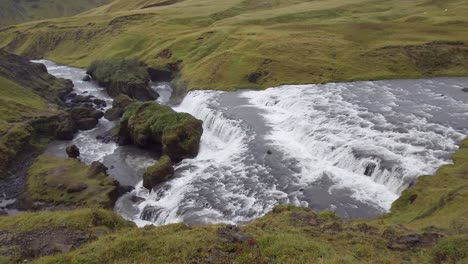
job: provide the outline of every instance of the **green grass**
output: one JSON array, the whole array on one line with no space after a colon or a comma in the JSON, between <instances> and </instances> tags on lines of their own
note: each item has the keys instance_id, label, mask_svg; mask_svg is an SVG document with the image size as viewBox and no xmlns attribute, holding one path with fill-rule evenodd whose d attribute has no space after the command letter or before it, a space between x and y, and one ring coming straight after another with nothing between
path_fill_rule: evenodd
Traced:
<instances>
[{"instance_id":1,"label":"green grass","mask_svg":"<svg viewBox=\"0 0 468 264\"><path fill-rule=\"evenodd\" d=\"M116 195L117 187L115 181L110 177L102 173L90 177L88 174L89 166L82 163L78 160L74 159L61 159L49 154L46 154L38 157L27 173L27 192L33 200L44 202L54 205L66 205L92 207L112 208ZM86 184L87 188L79 192L69 193L68 189L77 184L82 184Z\"/></svg>"},{"instance_id":2,"label":"green grass","mask_svg":"<svg viewBox=\"0 0 468 264\"><path fill-rule=\"evenodd\" d=\"M0 11L0 27L35 20L76 15L90 9L110 2L110 0L38 0L34 1L20 0L22 1L14 0L0 0L0 5L2 9Z\"/></svg>"},{"instance_id":3,"label":"green grass","mask_svg":"<svg viewBox=\"0 0 468 264\"><path fill-rule=\"evenodd\" d=\"M156 68L164 68L180 60L180 74L174 83L193 89L211 89L230 90L242 88L259 89L283 84L314 83L391 78L415 78L429 76L468 76L468 47L462 43L453 45L448 42L458 41L468 43L468 2L461 0L438 1L424 0L407 1L399 0L384 1L368 0L339 1L335 0L312 1L292 0L259 1L243 0L193 0L177 1L173 4L147 8L143 7L164 2L155 0L127 1L119 0L77 16L21 25L0 32L0 45L15 52L36 58L43 57L67 64L86 68L95 59L137 58ZM170 57L165 51L170 50Z\"/></svg>"}]
</instances>

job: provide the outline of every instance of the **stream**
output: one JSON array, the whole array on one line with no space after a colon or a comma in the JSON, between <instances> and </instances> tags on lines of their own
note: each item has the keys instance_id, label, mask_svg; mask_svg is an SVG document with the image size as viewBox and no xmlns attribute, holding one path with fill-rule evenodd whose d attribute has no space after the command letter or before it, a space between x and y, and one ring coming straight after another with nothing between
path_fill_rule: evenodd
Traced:
<instances>
[{"instance_id":1,"label":"stream","mask_svg":"<svg viewBox=\"0 0 468 264\"><path fill-rule=\"evenodd\" d=\"M94 130L78 132L72 141L54 141L45 151L66 158L65 147L73 143L80 148L81 160L86 163L99 160L109 168L109 174L122 184L135 186L135 190L126 194L117 201L114 211L142 226L150 224L159 225L182 222L189 224L227 223L238 224L248 222L265 214L278 204L293 204L319 210L331 209L344 218L370 218L387 212L403 190L415 183L416 176L431 174L440 166L451 162L450 158L468 132L468 93L462 91L462 87L468 87L468 78L436 78L432 79L375 81L310 85L288 85L261 91L224 92L220 91L193 91L186 96L180 105L170 107L177 111L189 113L203 121L204 132L202 136L200 152L196 158L185 160L176 165L176 173L174 178L156 187L151 193L141 186L144 169L157 161L157 157L146 150L131 146L119 146L115 143L95 139L107 133L117 124L102 118ZM94 96L107 102L108 109L113 100L96 83L82 81L85 71L42 60L51 75L73 80L75 93ZM152 87L161 95L157 103L168 104L172 89L168 83L152 83Z\"/></svg>"}]
</instances>

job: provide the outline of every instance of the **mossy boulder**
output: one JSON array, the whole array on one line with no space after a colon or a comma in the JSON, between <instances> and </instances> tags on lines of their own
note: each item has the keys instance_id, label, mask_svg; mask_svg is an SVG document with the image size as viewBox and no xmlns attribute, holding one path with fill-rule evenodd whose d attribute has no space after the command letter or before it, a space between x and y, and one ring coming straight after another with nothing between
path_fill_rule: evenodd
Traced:
<instances>
[{"instance_id":1,"label":"mossy boulder","mask_svg":"<svg viewBox=\"0 0 468 264\"><path fill-rule=\"evenodd\" d=\"M161 157L155 165L148 167L143 177L143 186L150 190L157 185L173 177L174 173L174 169L170 157L165 155Z\"/></svg>"},{"instance_id":2,"label":"mossy boulder","mask_svg":"<svg viewBox=\"0 0 468 264\"><path fill-rule=\"evenodd\" d=\"M158 153L168 155L173 162L178 162L186 158L194 158L198 153L201 136L203 132L202 123L201 121L186 113L177 113L169 107L150 102L143 103L137 102L128 106L125 113L120 122L118 133L120 144L126 144L130 143L141 147L151 149Z\"/></svg>"},{"instance_id":3,"label":"mossy boulder","mask_svg":"<svg viewBox=\"0 0 468 264\"><path fill-rule=\"evenodd\" d=\"M74 207L79 206L108 208L112 208L115 202L118 190L118 183L113 179L101 172L95 173L95 169L75 159L62 159L49 154L45 154L38 157L27 173L27 192L33 201L39 201L51 205L70 206Z\"/></svg>"},{"instance_id":4,"label":"mossy boulder","mask_svg":"<svg viewBox=\"0 0 468 264\"><path fill-rule=\"evenodd\" d=\"M106 111L104 116L107 120L112 121L116 120L120 118L121 118L125 111L125 108L129 105L136 101L132 99L126 95L120 95L113 99L113 101L112 108Z\"/></svg>"},{"instance_id":5,"label":"mossy boulder","mask_svg":"<svg viewBox=\"0 0 468 264\"><path fill-rule=\"evenodd\" d=\"M108 94L112 97L116 97L122 94L126 95L134 99L142 101L151 101L156 100L160 95L149 86L150 78L146 68L147 68L145 64L137 60L132 59L128 60L124 59L114 59L116 60L95 61L87 68L87 73L102 86L106 88Z\"/></svg>"}]
</instances>

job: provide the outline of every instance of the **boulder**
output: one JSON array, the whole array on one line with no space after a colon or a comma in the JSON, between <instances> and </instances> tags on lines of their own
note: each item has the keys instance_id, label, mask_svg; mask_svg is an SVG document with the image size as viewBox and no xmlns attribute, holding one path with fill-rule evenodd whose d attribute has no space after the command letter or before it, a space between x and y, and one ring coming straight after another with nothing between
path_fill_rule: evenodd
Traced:
<instances>
[{"instance_id":1,"label":"boulder","mask_svg":"<svg viewBox=\"0 0 468 264\"><path fill-rule=\"evenodd\" d=\"M464 92L468 92L468 86L467 88L463 88L462 91Z\"/></svg>"},{"instance_id":2,"label":"boulder","mask_svg":"<svg viewBox=\"0 0 468 264\"><path fill-rule=\"evenodd\" d=\"M94 128L98 124L98 120L95 118L84 118L77 121L76 122L77 125L80 130L90 130Z\"/></svg>"},{"instance_id":3,"label":"boulder","mask_svg":"<svg viewBox=\"0 0 468 264\"><path fill-rule=\"evenodd\" d=\"M136 101L126 95L120 95L116 97L115 97L113 101L112 107L115 108L119 108L124 109L129 105L135 102Z\"/></svg>"},{"instance_id":4,"label":"boulder","mask_svg":"<svg viewBox=\"0 0 468 264\"><path fill-rule=\"evenodd\" d=\"M98 119L102 118L104 115L104 113L93 108L89 107L75 107L71 109L70 113L72 118L75 122L79 130L89 130L94 128L98 123Z\"/></svg>"},{"instance_id":5,"label":"boulder","mask_svg":"<svg viewBox=\"0 0 468 264\"><path fill-rule=\"evenodd\" d=\"M162 156L159 160L155 165L148 167L143 177L143 186L151 191L153 187L173 177L174 173L174 169L171 161L168 156Z\"/></svg>"},{"instance_id":6,"label":"boulder","mask_svg":"<svg viewBox=\"0 0 468 264\"><path fill-rule=\"evenodd\" d=\"M155 101L160 95L149 86L150 77L147 71L147 66L143 63L134 59L113 59L115 60L95 61L87 68L87 73L102 86L106 88L107 93L112 97L116 97L122 94L129 96L131 98L142 101Z\"/></svg>"},{"instance_id":7,"label":"boulder","mask_svg":"<svg viewBox=\"0 0 468 264\"><path fill-rule=\"evenodd\" d=\"M72 146L67 146L66 148L66 152L68 156L68 157L73 158L78 158L80 156L80 152L79 148L75 145L70 145Z\"/></svg>"},{"instance_id":8,"label":"boulder","mask_svg":"<svg viewBox=\"0 0 468 264\"><path fill-rule=\"evenodd\" d=\"M98 161L93 161L95 162L92 162L89 168L87 173L87 177L93 177L101 173L107 175L108 168L105 165Z\"/></svg>"},{"instance_id":9,"label":"boulder","mask_svg":"<svg viewBox=\"0 0 468 264\"><path fill-rule=\"evenodd\" d=\"M195 157L198 153L201 137L203 130L201 121L186 113L178 113L166 106L159 105L151 102L143 103L137 102L128 106L124 115L120 121L118 129L119 144L134 144L138 146L152 150L159 154L164 154L169 156L173 162L180 162L182 159Z\"/></svg>"},{"instance_id":10,"label":"boulder","mask_svg":"<svg viewBox=\"0 0 468 264\"><path fill-rule=\"evenodd\" d=\"M112 121L114 121L122 117L124 110L121 108L112 108L106 111L104 116L107 120Z\"/></svg>"},{"instance_id":11,"label":"boulder","mask_svg":"<svg viewBox=\"0 0 468 264\"><path fill-rule=\"evenodd\" d=\"M99 108L100 107L106 107L107 105L106 101L105 101L101 99L96 98L91 101Z\"/></svg>"},{"instance_id":12,"label":"boulder","mask_svg":"<svg viewBox=\"0 0 468 264\"><path fill-rule=\"evenodd\" d=\"M92 80L91 76L87 74L83 77L83 79L82 80L86 82L88 82Z\"/></svg>"},{"instance_id":13,"label":"boulder","mask_svg":"<svg viewBox=\"0 0 468 264\"><path fill-rule=\"evenodd\" d=\"M55 134L56 138L60 140L72 140L74 136L74 135L78 130L77 126L75 124L72 119L70 115L64 115L59 118L58 123Z\"/></svg>"}]
</instances>

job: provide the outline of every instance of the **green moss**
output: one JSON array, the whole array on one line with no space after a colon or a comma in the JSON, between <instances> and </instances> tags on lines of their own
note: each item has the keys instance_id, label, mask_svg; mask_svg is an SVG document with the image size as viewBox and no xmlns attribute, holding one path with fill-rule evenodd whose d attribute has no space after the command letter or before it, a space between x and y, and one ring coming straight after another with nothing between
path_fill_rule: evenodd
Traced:
<instances>
[{"instance_id":1,"label":"green moss","mask_svg":"<svg viewBox=\"0 0 468 264\"><path fill-rule=\"evenodd\" d=\"M434 263L457 263L462 260L468 257L468 239L465 237L453 237L442 241L437 244L432 250L432 254L434 258Z\"/></svg>"},{"instance_id":2,"label":"green moss","mask_svg":"<svg viewBox=\"0 0 468 264\"><path fill-rule=\"evenodd\" d=\"M172 162L169 156L166 155L161 157L155 165L148 167L144 174L143 179L143 186L150 190L158 184L168 180L174 176L174 171Z\"/></svg>"},{"instance_id":3,"label":"green moss","mask_svg":"<svg viewBox=\"0 0 468 264\"><path fill-rule=\"evenodd\" d=\"M440 228L448 230L448 232L457 233L461 230L468 233L468 209L465 204L466 199L468 199L468 139L465 139L459 149L453 156L454 165L445 165L439 168L435 175L431 176L423 176L419 177L415 186L404 191L399 199L393 203L390 215L384 218L387 222L403 224L416 228L421 229L434 226Z\"/></svg>"},{"instance_id":4,"label":"green moss","mask_svg":"<svg viewBox=\"0 0 468 264\"><path fill-rule=\"evenodd\" d=\"M196 156L198 152L201 136L203 131L201 122L189 114L185 113L178 113L168 107L153 103L141 103L137 102L128 106L125 113L120 122L120 130L119 135L124 139L129 140L135 144L144 147L152 147L158 152L162 147L162 152L170 157L173 161L177 162L185 158L190 158Z\"/></svg>"},{"instance_id":5,"label":"green moss","mask_svg":"<svg viewBox=\"0 0 468 264\"><path fill-rule=\"evenodd\" d=\"M27 191L33 200L45 202L57 205L68 205L94 207L112 208L116 194L117 188L115 180L102 173L89 177L88 174L89 166L86 165L75 159L61 159L51 155L47 154L38 157L27 173ZM78 186L83 184L87 187L80 191L70 191Z\"/></svg>"},{"instance_id":6,"label":"green moss","mask_svg":"<svg viewBox=\"0 0 468 264\"><path fill-rule=\"evenodd\" d=\"M149 76L146 70L146 66L138 60L134 59L127 60L123 59L113 59L115 60L95 61L88 67L87 71L94 79L100 83L105 86L111 85L113 83L117 83L121 82L130 83L136 82L141 83L147 83L149 80Z\"/></svg>"}]
</instances>

